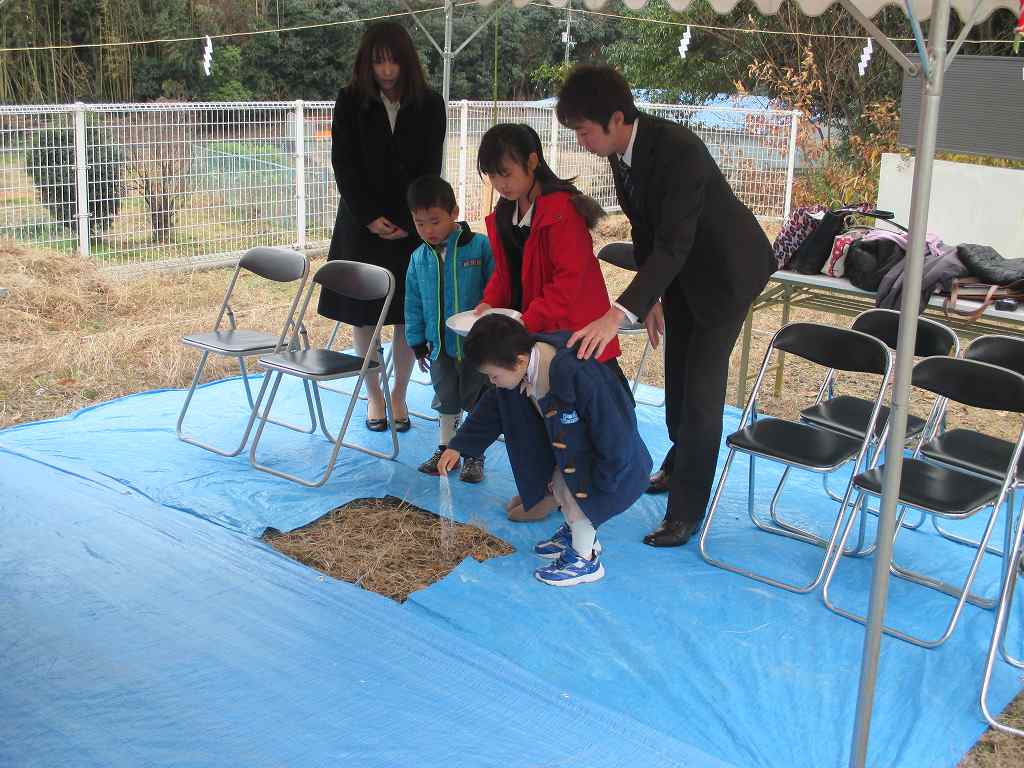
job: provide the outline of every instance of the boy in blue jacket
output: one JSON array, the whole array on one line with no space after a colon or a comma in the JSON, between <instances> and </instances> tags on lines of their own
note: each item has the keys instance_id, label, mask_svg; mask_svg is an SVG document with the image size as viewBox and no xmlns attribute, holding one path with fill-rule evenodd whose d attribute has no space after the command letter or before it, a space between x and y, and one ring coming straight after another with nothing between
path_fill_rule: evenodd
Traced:
<instances>
[{"instance_id":1,"label":"boy in blue jacket","mask_svg":"<svg viewBox=\"0 0 1024 768\"><path fill-rule=\"evenodd\" d=\"M451 186L437 175L429 175L416 179L408 188L407 199L417 232L424 242L412 254L406 277L405 332L409 346L415 351L421 370L429 371L435 393L433 408L439 413L440 431L438 450L418 468L420 472L438 475L437 463L457 428L462 412L473 408L487 384L487 378L463 360L463 340L447 328L446 321L451 315L474 308L482 299L484 288L495 269L488 238L473 233L466 224L457 221L459 210ZM483 479L483 454L464 461L460 477L463 482L478 483Z\"/></svg>"},{"instance_id":2,"label":"boy in blue jacket","mask_svg":"<svg viewBox=\"0 0 1024 768\"><path fill-rule=\"evenodd\" d=\"M463 457L479 456L503 432L512 469L524 506L529 508L551 491L560 505L566 522L549 538L535 545L535 554L555 562L534 571L537 579L552 586L568 586L600 580L604 575L596 529L608 519L630 507L647 489L652 460L638 432L634 406L628 389L611 368L592 359L579 360L575 349L567 348L568 332L532 335L517 321L506 316L488 315L476 321L464 345L465 361L478 367L495 386L487 390L439 460L438 469L444 475Z\"/></svg>"}]
</instances>

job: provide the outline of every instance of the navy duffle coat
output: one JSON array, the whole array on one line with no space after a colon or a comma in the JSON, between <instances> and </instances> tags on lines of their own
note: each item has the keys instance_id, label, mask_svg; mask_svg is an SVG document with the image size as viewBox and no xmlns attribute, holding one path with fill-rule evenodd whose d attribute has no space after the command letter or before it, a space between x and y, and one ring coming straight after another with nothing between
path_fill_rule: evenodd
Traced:
<instances>
[{"instance_id":1,"label":"navy duffle coat","mask_svg":"<svg viewBox=\"0 0 1024 768\"><path fill-rule=\"evenodd\" d=\"M517 487L525 508L530 508L545 497L556 463L585 515L595 527L631 506L647 489L653 461L639 434L633 402L620 377L606 365L593 360L578 360L575 349L565 348L569 333L537 334L534 339L553 345L557 350L548 370L549 392L538 401L543 418L529 397L518 389L490 387L448 445L466 456L479 457L503 433Z\"/></svg>"}]
</instances>

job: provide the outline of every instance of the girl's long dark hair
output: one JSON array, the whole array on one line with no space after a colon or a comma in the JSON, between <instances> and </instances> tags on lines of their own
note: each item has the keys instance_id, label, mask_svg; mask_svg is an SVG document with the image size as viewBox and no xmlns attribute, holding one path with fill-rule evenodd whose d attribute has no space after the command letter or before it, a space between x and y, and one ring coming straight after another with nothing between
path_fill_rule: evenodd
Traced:
<instances>
[{"instance_id":1,"label":"girl's long dark hair","mask_svg":"<svg viewBox=\"0 0 1024 768\"><path fill-rule=\"evenodd\" d=\"M538 161L534 176L542 194L557 192L569 192L573 197L574 205L587 222L588 227L593 227L605 213L599 204L576 187L574 178L562 179L551 169L544 158L541 139L535 130L527 124L500 123L491 127L482 138L478 151L477 170L480 175L500 173L506 159L517 164L524 169L528 169L528 160L531 153L536 153Z\"/></svg>"},{"instance_id":2,"label":"girl's long dark hair","mask_svg":"<svg viewBox=\"0 0 1024 768\"><path fill-rule=\"evenodd\" d=\"M373 56L388 53L400 67L398 87L402 101L411 100L419 103L429 90L420 59L408 31L397 22L385 21L370 26L363 34L354 64L352 77L347 86L350 92L364 100L378 99L380 90L373 73Z\"/></svg>"}]
</instances>

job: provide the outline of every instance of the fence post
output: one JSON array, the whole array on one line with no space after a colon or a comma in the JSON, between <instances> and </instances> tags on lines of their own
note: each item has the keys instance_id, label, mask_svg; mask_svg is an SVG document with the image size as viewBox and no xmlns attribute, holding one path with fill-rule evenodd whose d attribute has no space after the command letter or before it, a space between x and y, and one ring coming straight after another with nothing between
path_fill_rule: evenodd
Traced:
<instances>
[{"instance_id":1,"label":"fence post","mask_svg":"<svg viewBox=\"0 0 1024 768\"><path fill-rule=\"evenodd\" d=\"M296 216L297 233L296 248L302 251L306 246L306 213L305 172L304 105L303 100L296 100L294 104L295 169L295 182Z\"/></svg>"},{"instance_id":2,"label":"fence post","mask_svg":"<svg viewBox=\"0 0 1024 768\"><path fill-rule=\"evenodd\" d=\"M88 168L86 150L87 141L86 132L86 120L85 105L78 101L74 107L75 126L74 131L75 144L76 182L77 189L76 200L76 212L78 239L78 249L81 256L88 257L90 252L90 230L88 196Z\"/></svg>"},{"instance_id":3,"label":"fence post","mask_svg":"<svg viewBox=\"0 0 1024 768\"><path fill-rule=\"evenodd\" d=\"M796 142L798 130L798 123L800 114L800 110L793 110L791 114L791 130L789 140L789 148L783 216L782 223L788 222L791 206L791 201L794 178L796 151Z\"/></svg>"},{"instance_id":4,"label":"fence post","mask_svg":"<svg viewBox=\"0 0 1024 768\"><path fill-rule=\"evenodd\" d=\"M458 171L458 205L467 221L470 217L466 211L466 197L468 153L469 102L463 99L460 103L460 123Z\"/></svg>"},{"instance_id":5,"label":"fence post","mask_svg":"<svg viewBox=\"0 0 1024 768\"><path fill-rule=\"evenodd\" d=\"M551 135L548 155L549 159L549 165L555 173L561 175L558 165L559 161L559 142L560 124L557 117L557 112L553 106L551 109Z\"/></svg>"}]
</instances>

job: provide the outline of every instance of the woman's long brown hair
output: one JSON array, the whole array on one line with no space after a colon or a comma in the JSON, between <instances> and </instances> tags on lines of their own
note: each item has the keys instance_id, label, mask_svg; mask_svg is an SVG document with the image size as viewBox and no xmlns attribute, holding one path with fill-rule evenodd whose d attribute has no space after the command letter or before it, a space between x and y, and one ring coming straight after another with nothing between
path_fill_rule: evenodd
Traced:
<instances>
[{"instance_id":1,"label":"woman's long brown hair","mask_svg":"<svg viewBox=\"0 0 1024 768\"><path fill-rule=\"evenodd\" d=\"M396 22L385 21L370 26L363 34L354 64L352 77L348 85L350 92L364 100L378 99L380 90L373 73L373 57L388 54L400 67L398 86L401 100L421 101L428 90L422 64L407 30Z\"/></svg>"}]
</instances>

